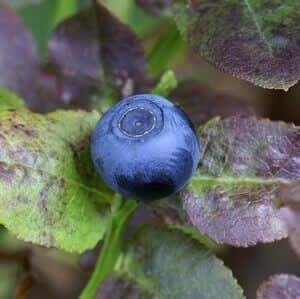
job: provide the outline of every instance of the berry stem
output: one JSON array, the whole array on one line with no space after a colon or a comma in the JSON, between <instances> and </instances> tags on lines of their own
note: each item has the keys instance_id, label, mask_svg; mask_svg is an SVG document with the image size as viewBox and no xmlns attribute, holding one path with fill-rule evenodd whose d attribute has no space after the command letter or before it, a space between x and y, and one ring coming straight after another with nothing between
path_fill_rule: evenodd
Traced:
<instances>
[{"instance_id":1,"label":"berry stem","mask_svg":"<svg viewBox=\"0 0 300 299\"><path fill-rule=\"evenodd\" d=\"M166 97L170 94L171 91L177 87L177 80L175 75L173 71L171 70L165 71L161 78L159 82L152 91L153 94L156 94L161 96Z\"/></svg>"},{"instance_id":2,"label":"berry stem","mask_svg":"<svg viewBox=\"0 0 300 299\"><path fill-rule=\"evenodd\" d=\"M115 265L118 258L121 253L121 244L123 239L123 235L130 217L137 207L137 203L133 200L126 200L121 204L119 209L113 213L111 218L109 224L103 247L97 262L93 273L90 279L85 288L81 294L80 299L91 299L95 297L97 290L102 282L106 279L108 275L112 273Z\"/></svg>"}]
</instances>

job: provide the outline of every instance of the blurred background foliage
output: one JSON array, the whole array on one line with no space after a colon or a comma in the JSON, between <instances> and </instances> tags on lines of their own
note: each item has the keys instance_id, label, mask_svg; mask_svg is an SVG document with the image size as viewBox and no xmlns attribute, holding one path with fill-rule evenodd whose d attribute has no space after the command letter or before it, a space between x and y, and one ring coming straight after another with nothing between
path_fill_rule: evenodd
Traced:
<instances>
[{"instance_id":1,"label":"blurred background foliage","mask_svg":"<svg viewBox=\"0 0 300 299\"><path fill-rule=\"evenodd\" d=\"M136 5L134 0L105 0L106 5L142 39L150 70L153 78L157 78L167 69L174 69L179 82L189 79L195 79L216 91L238 97L253 104L262 116L277 120L282 120L300 125L300 87L299 83L287 92L262 89L244 81L236 79L219 71L199 57L193 54L181 37L174 23L168 19L148 15ZM245 291L247 298L254 298L257 286L270 275L280 272L288 272L300 275L299 261L291 250L286 240L267 245L260 245L256 247L247 249L234 249L222 250L220 254L232 271ZM64 254L54 250L48 250L46 256L40 254L40 249L35 247L34 258L37 270L40 275L38 286L32 292L29 298L74 298L87 279L96 256L94 252L87 253L81 261L85 261L83 265L78 264L77 257ZM52 31L58 23L89 5L89 0L34 0L30 1L10 0L1 0L15 8L20 16L31 31L35 40L41 57L45 60L47 44ZM1 253L8 250L17 251L24 250L24 244L18 241L1 227L0 236L1 240L0 255L0 299L12 298L16 288L22 277L19 265L13 261L8 261ZM82 273L82 266L87 271Z\"/></svg>"},{"instance_id":2,"label":"blurred background foliage","mask_svg":"<svg viewBox=\"0 0 300 299\"><path fill-rule=\"evenodd\" d=\"M105 5L110 8L112 12L133 30L142 40L148 63L151 74L155 77L159 76L164 71L171 68L175 70L179 82L190 79L199 80L216 91L232 94L252 103L264 117L300 124L300 114L299 109L300 105L299 88L299 83L287 92L275 90L265 90L221 72L193 53L183 40L178 31L175 24L169 19L161 16L153 16L146 13L136 4L134 0L105 0ZM29 1L15 0L3 0L16 8L20 16L31 31L36 42L41 57L46 60L46 53L47 43L55 26L64 19L72 15L78 11L88 6L90 2L87 0L34 0Z\"/></svg>"}]
</instances>

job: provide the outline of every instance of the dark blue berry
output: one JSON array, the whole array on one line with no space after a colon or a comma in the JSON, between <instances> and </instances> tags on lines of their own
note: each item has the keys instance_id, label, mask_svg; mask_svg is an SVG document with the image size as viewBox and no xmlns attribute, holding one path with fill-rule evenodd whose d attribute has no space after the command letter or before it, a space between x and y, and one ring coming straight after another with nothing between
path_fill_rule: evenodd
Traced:
<instances>
[{"instance_id":1,"label":"dark blue berry","mask_svg":"<svg viewBox=\"0 0 300 299\"><path fill-rule=\"evenodd\" d=\"M150 94L131 96L121 101L104 114L98 123L92 135L91 146L92 159L97 170L105 182L114 190L126 196L141 199L156 199L168 196L182 188L188 181L196 169L200 156L200 145L193 125L184 112L177 106L162 97Z\"/></svg>"}]
</instances>

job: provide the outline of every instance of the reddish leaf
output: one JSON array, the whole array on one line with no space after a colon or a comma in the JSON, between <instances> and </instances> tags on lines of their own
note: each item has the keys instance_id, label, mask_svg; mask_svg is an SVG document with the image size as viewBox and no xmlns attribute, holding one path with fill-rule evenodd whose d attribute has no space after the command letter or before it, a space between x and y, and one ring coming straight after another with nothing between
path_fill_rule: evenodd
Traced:
<instances>
[{"instance_id":1,"label":"reddish leaf","mask_svg":"<svg viewBox=\"0 0 300 299\"><path fill-rule=\"evenodd\" d=\"M71 103L79 105L87 105L89 95L93 89L100 85L103 81L102 67L101 62L97 27L95 17L91 10L80 12L74 16L67 19L57 26L53 33L52 37L49 42L48 54L49 66L57 75L60 80L60 96L63 102L67 104Z\"/></svg>"},{"instance_id":2,"label":"reddish leaf","mask_svg":"<svg viewBox=\"0 0 300 299\"><path fill-rule=\"evenodd\" d=\"M56 67L57 67L62 75L67 77L69 76L84 80L100 81L101 75L99 51L99 45L97 37L97 30L93 16L89 11L83 11L59 24L53 33L51 40L49 41L48 58L51 63Z\"/></svg>"},{"instance_id":3,"label":"reddish leaf","mask_svg":"<svg viewBox=\"0 0 300 299\"><path fill-rule=\"evenodd\" d=\"M126 96L132 93L141 92L146 92L148 87L148 80L147 65L140 42L134 33L124 24L109 13L107 9L95 1L93 8L80 13L62 22L54 31L49 44L48 62L46 66L41 66L31 35L15 14L5 4L0 4L0 84L13 90L25 99L31 109L44 112L59 107L88 107L91 96L100 89L110 88L117 89L120 96Z\"/></svg>"},{"instance_id":4,"label":"reddish leaf","mask_svg":"<svg viewBox=\"0 0 300 299\"><path fill-rule=\"evenodd\" d=\"M232 117L224 120L216 118L200 128L199 135L204 147L204 153L199 166L199 171L192 179L187 189L181 191L184 207L191 221L200 231L219 243L224 243L236 246L246 246L253 245L259 242L270 242L287 236L287 227L275 205L279 200L279 188L283 185L287 186L300 179L300 129L288 124L253 118Z\"/></svg>"},{"instance_id":5,"label":"reddish leaf","mask_svg":"<svg viewBox=\"0 0 300 299\"><path fill-rule=\"evenodd\" d=\"M223 117L228 116L250 116L256 114L254 107L247 101L232 95L227 94L217 93L204 85L198 81L187 81L181 84L171 93L171 98L174 98L190 117L194 124L198 126L211 119L212 117L219 116Z\"/></svg>"},{"instance_id":6,"label":"reddish leaf","mask_svg":"<svg viewBox=\"0 0 300 299\"><path fill-rule=\"evenodd\" d=\"M146 91L148 80L147 66L143 51L140 42L137 37L129 28L108 12L106 8L95 1L94 8L80 13L66 20L59 25L54 32L49 44L49 66L54 68L60 79L60 91L62 99L66 103L75 103L75 105L87 105L89 95L95 90L99 89L100 84L111 85L119 91L119 96L125 97L133 93ZM103 69L106 76L103 79Z\"/></svg>"},{"instance_id":7,"label":"reddish leaf","mask_svg":"<svg viewBox=\"0 0 300 299\"><path fill-rule=\"evenodd\" d=\"M287 89L297 83L300 78L300 28L299 24L300 10L300 2L292 0L278 1L265 0L257 1L204 0L187 0L183 1L175 1L170 11L180 30L194 49L198 53L218 68L234 76L251 82L264 88Z\"/></svg>"},{"instance_id":8,"label":"reddish leaf","mask_svg":"<svg viewBox=\"0 0 300 299\"><path fill-rule=\"evenodd\" d=\"M7 6L0 4L0 84L9 88L15 92L25 100L29 108L35 111L45 111L52 110L56 107L63 106L60 100L58 80L54 75L50 73L41 66L36 48L31 35L24 25L19 19L17 15Z\"/></svg>"},{"instance_id":9,"label":"reddish leaf","mask_svg":"<svg viewBox=\"0 0 300 299\"><path fill-rule=\"evenodd\" d=\"M31 35L27 30L24 25L13 12L10 8L3 4L0 4L0 84L14 90L17 94L26 99L30 106L34 106L36 103L36 79L38 75L40 65L38 55Z\"/></svg>"},{"instance_id":10,"label":"reddish leaf","mask_svg":"<svg viewBox=\"0 0 300 299\"><path fill-rule=\"evenodd\" d=\"M120 93L123 97L135 93L147 91L149 82L147 65L141 44L137 37L125 24L121 23L118 19L111 15L107 9L96 1L95 8L98 25L100 42L101 54L104 62L106 66L105 70L109 72L113 77Z\"/></svg>"},{"instance_id":11,"label":"reddish leaf","mask_svg":"<svg viewBox=\"0 0 300 299\"><path fill-rule=\"evenodd\" d=\"M257 299L296 299L300 298L300 278L296 276L292 275L284 274L278 274L280 275L275 275L269 278L269 280L263 283L260 287L257 292Z\"/></svg>"}]
</instances>

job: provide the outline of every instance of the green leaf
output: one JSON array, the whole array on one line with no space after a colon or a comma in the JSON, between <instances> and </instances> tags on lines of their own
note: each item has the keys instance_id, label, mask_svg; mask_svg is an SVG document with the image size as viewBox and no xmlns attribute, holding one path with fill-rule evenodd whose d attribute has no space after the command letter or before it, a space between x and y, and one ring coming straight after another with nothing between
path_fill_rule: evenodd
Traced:
<instances>
[{"instance_id":1,"label":"green leaf","mask_svg":"<svg viewBox=\"0 0 300 299\"><path fill-rule=\"evenodd\" d=\"M203 57L218 68L238 78L244 79L264 88L287 89L297 83L300 78L300 1L288 0L221 0L214 1L209 0L174 0L170 11L180 30L191 46Z\"/></svg>"},{"instance_id":2,"label":"green leaf","mask_svg":"<svg viewBox=\"0 0 300 299\"><path fill-rule=\"evenodd\" d=\"M279 299L300 298L300 278L294 275L284 274L279 274L270 277L267 281L262 284L258 290L257 295L257 299Z\"/></svg>"},{"instance_id":3,"label":"green leaf","mask_svg":"<svg viewBox=\"0 0 300 299\"><path fill-rule=\"evenodd\" d=\"M140 289L144 291L150 295L157 299L192 299L196 298L201 299L218 299L222 293L222 299L230 299L243 298L242 291L233 277L231 271L224 266L222 262L196 241L181 232L164 228L145 226L138 230L129 244L129 249L123 260L123 264L120 264L117 270L122 273Z\"/></svg>"},{"instance_id":4,"label":"green leaf","mask_svg":"<svg viewBox=\"0 0 300 299\"><path fill-rule=\"evenodd\" d=\"M111 199L110 193L98 176L93 167L90 159L89 144L90 134L100 116L97 112L71 111L59 111L45 115L36 114L25 110L16 110L0 112L0 194L0 222L20 239L49 247L54 247L73 252L80 252L93 247L103 236L108 218Z\"/></svg>"},{"instance_id":5,"label":"green leaf","mask_svg":"<svg viewBox=\"0 0 300 299\"><path fill-rule=\"evenodd\" d=\"M300 128L281 122L274 122L254 118L232 117L225 119L215 118L200 128L199 135L203 145L203 155L197 172L186 189L181 192L184 208L190 221L202 232L218 243L224 243L236 246L246 246L253 245L259 242L269 242L286 237L288 233L286 224L283 220L278 206L280 202L279 191L283 185L287 187L300 180Z\"/></svg>"},{"instance_id":6,"label":"green leaf","mask_svg":"<svg viewBox=\"0 0 300 299\"><path fill-rule=\"evenodd\" d=\"M12 92L6 88L0 87L0 111L2 111L10 109L25 108L25 104L24 101Z\"/></svg>"}]
</instances>

